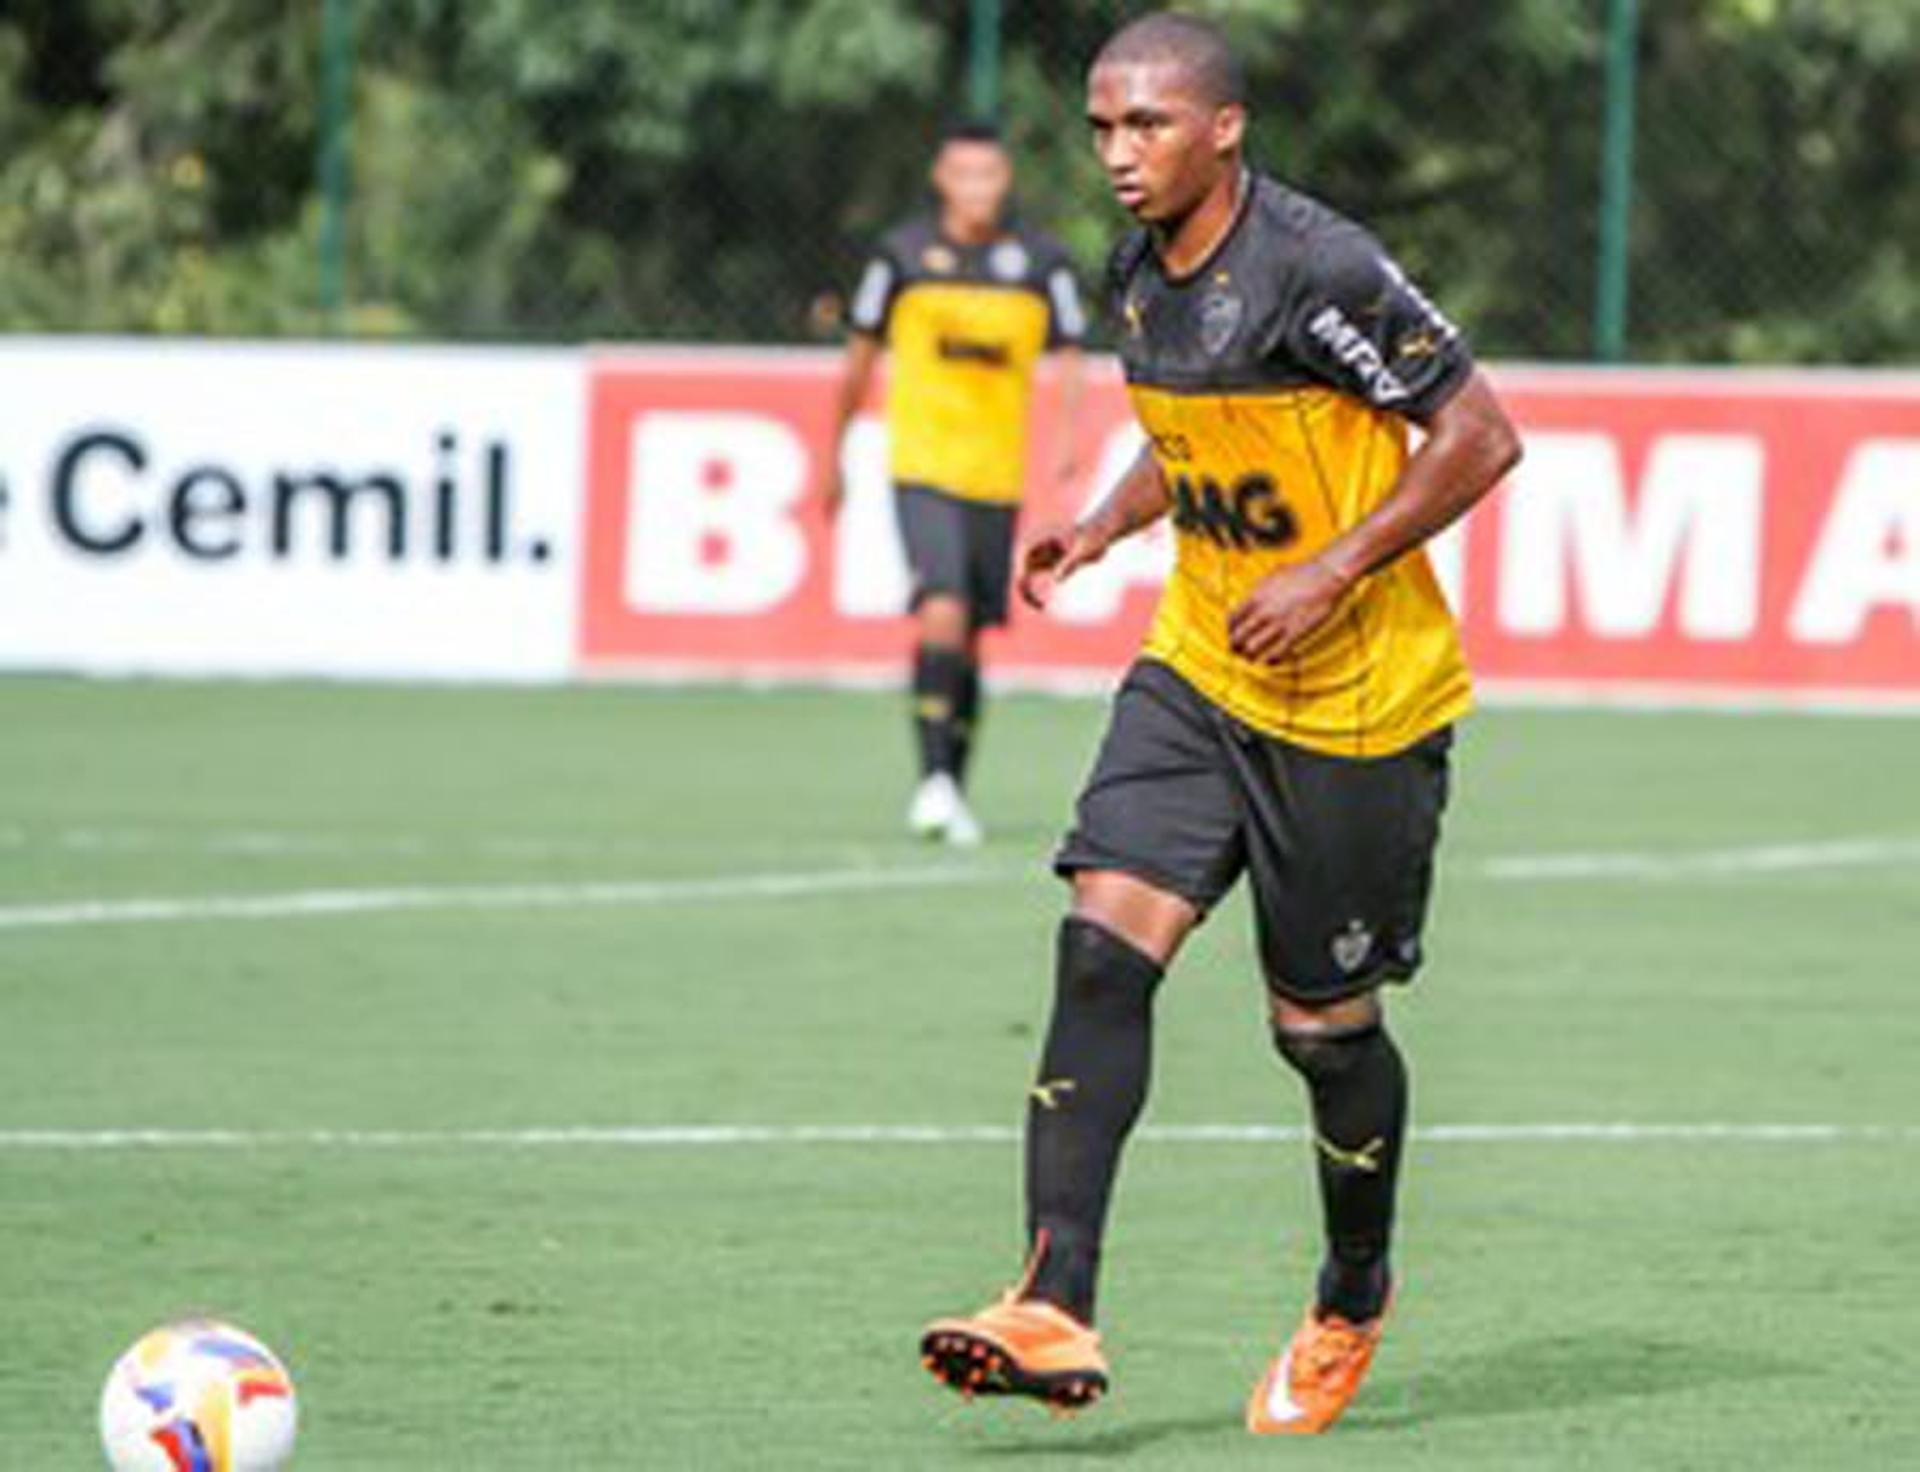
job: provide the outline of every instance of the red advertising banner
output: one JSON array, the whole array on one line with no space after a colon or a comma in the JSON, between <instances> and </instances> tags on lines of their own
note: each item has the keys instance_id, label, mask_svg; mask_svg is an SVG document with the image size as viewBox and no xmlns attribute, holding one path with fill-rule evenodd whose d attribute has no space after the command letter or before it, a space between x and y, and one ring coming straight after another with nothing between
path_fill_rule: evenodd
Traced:
<instances>
[{"instance_id":1,"label":"red advertising banner","mask_svg":"<svg viewBox=\"0 0 1920 1472\"><path fill-rule=\"evenodd\" d=\"M1920 376L1506 368L1494 375L1527 440L1528 457L1512 479L1434 552L1466 631L1470 657L1484 686L1507 693L1714 702L1920 704ZM878 417L858 421L845 449L846 509L831 523L812 500L827 444L837 356L825 353L657 351L594 356L588 367L588 481L582 543L581 663L584 673L896 679L908 636L900 616L906 594ZM1108 679L1135 650L1172 555L1168 534L1156 529L1067 585L1045 616L1021 609L987 652L996 675L1053 683ZM1057 484L1057 398L1043 379L1035 407L1027 519L1072 514L1102 491L1139 445L1113 365L1097 363L1080 428L1076 474Z\"/></svg>"}]
</instances>

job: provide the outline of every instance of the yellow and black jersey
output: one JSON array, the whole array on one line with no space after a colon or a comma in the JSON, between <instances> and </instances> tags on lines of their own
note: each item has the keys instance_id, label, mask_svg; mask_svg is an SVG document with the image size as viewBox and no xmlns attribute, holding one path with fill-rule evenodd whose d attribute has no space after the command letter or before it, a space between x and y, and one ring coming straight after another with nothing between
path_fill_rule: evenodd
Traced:
<instances>
[{"instance_id":1,"label":"yellow and black jersey","mask_svg":"<svg viewBox=\"0 0 1920 1472\"><path fill-rule=\"evenodd\" d=\"M887 234L865 268L849 314L853 330L883 338L892 356L888 417L892 476L896 482L923 485L970 501L1017 503L1023 491L1030 392L1034 363L1045 349L1079 342L1085 326L1074 278L1062 248L1039 232L1013 227L984 245L968 246L945 239L932 217L911 220Z\"/></svg>"},{"instance_id":2,"label":"yellow and black jersey","mask_svg":"<svg viewBox=\"0 0 1920 1472\"><path fill-rule=\"evenodd\" d=\"M1423 422L1466 381L1473 363L1461 335L1360 226L1270 178L1248 176L1235 222L1206 263L1184 277L1169 277L1144 231L1123 239L1109 264L1108 285L1130 398L1173 496L1177 562L1145 644L1145 656L1165 662L1228 714L1259 731L1322 752L1364 758L1397 752L1467 712L1471 691L1454 621L1422 550L1362 581L1328 623L1275 666L1243 660L1228 647L1228 616L1259 581L1284 565L1308 559L1371 512L1393 489L1407 456L1407 421Z\"/></svg>"}]
</instances>

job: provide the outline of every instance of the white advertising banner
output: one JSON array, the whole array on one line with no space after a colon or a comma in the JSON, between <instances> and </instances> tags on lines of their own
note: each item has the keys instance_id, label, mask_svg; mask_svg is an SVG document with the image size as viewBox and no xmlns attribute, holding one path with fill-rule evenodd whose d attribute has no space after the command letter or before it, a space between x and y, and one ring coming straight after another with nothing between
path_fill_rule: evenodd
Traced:
<instances>
[{"instance_id":1,"label":"white advertising banner","mask_svg":"<svg viewBox=\"0 0 1920 1472\"><path fill-rule=\"evenodd\" d=\"M0 668L57 668L92 672L527 679L563 679L574 666L585 376L578 352L20 338L0 344Z\"/></svg>"},{"instance_id":2,"label":"white advertising banner","mask_svg":"<svg viewBox=\"0 0 1920 1472\"><path fill-rule=\"evenodd\" d=\"M842 449L849 500L836 521L809 498L831 444L840 357L828 351L516 349L59 338L0 340L0 670L541 681L610 676L898 680L911 636L880 422L863 416ZM1483 691L1523 697L1914 708L1920 701L1920 376L1898 374L1494 368L1529 454L1509 483L1434 550ZM987 649L996 679L1104 685L1135 653L1171 556L1164 530L1129 543L1070 585L1045 616L1020 608ZM1104 490L1140 443L1116 370L1102 361L1090 379L1071 483L1055 482L1053 383L1041 381L1026 519L1071 515Z\"/></svg>"}]
</instances>

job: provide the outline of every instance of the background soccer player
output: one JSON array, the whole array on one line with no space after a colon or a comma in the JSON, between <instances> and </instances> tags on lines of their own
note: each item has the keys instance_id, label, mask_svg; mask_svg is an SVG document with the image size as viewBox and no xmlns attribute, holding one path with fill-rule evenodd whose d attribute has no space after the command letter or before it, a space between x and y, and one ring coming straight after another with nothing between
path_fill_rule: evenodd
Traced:
<instances>
[{"instance_id":1,"label":"background soccer player","mask_svg":"<svg viewBox=\"0 0 1920 1472\"><path fill-rule=\"evenodd\" d=\"M978 634L1005 622L1016 516L1025 478L1027 429L1034 364L1045 350L1058 350L1061 362L1060 478L1072 475L1083 315L1065 254L1053 240L1008 218L1012 164L995 129L968 123L948 131L931 169L937 207L885 234L861 276L851 309L852 328L823 496L831 511L841 502L839 447L884 348L893 354L887 416L898 519L911 573L917 632L911 683L921 776L907 816L914 832L968 845L982 836L962 793L982 711Z\"/></svg>"},{"instance_id":2,"label":"background soccer player","mask_svg":"<svg viewBox=\"0 0 1920 1472\"><path fill-rule=\"evenodd\" d=\"M1121 29L1095 59L1087 89L1093 139L1118 201L1143 224L1116 249L1108 277L1131 400L1150 444L1103 502L1077 524L1036 535L1023 553L1022 590L1035 600L1120 538L1170 514L1178 560L1141 657L1116 695L1108 731L1055 867L1073 884L1072 910L1059 931L1055 1004L1026 1126L1030 1262L1023 1283L979 1315L935 1322L922 1340L929 1367L947 1383L1081 1404L1104 1390L1107 1370L1091 1325L1105 1213L1120 1152L1146 1097L1154 990L1186 937L1244 872L1250 878L1275 1045L1310 1094L1327 1251L1304 1321L1250 1396L1246 1424L1257 1433L1320 1432L1342 1412L1370 1363L1390 1294L1388 1251L1408 1096L1403 1060L1386 1030L1378 988L1414 975L1446 787L1451 726L1469 709L1470 686L1453 621L1420 545L1478 501L1518 459L1518 439L1458 333L1359 226L1241 162L1246 108L1240 72L1220 34L1199 21L1161 14ZM1427 431L1409 458L1406 421Z\"/></svg>"}]
</instances>

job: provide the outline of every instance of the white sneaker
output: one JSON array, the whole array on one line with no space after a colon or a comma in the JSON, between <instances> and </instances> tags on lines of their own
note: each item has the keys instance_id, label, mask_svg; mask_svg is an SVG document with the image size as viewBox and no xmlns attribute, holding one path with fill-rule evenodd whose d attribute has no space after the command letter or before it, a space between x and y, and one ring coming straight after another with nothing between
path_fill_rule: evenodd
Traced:
<instances>
[{"instance_id":1,"label":"white sneaker","mask_svg":"<svg viewBox=\"0 0 1920 1472\"><path fill-rule=\"evenodd\" d=\"M953 811L946 822L944 837L949 846L972 848L983 843L984 835L981 825L956 789Z\"/></svg>"},{"instance_id":2,"label":"white sneaker","mask_svg":"<svg viewBox=\"0 0 1920 1472\"><path fill-rule=\"evenodd\" d=\"M956 811L964 812L964 805L957 785L948 773L936 773L923 780L915 790L907 813L907 825L911 833L924 838L937 838L948 832Z\"/></svg>"}]
</instances>

